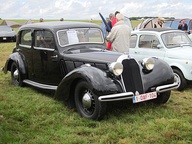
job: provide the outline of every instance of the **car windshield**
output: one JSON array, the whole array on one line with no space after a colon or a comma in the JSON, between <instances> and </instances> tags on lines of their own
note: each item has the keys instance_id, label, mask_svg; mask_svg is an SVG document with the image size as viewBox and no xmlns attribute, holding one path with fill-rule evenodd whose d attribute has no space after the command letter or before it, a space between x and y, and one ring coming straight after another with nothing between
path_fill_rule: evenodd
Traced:
<instances>
[{"instance_id":1,"label":"car windshield","mask_svg":"<svg viewBox=\"0 0 192 144\"><path fill-rule=\"evenodd\" d=\"M180 32L170 32L168 33L162 34L162 39L164 43L167 48L172 48L184 46L192 46L192 42L191 41L187 35L186 33Z\"/></svg>"},{"instance_id":2,"label":"car windshield","mask_svg":"<svg viewBox=\"0 0 192 144\"><path fill-rule=\"evenodd\" d=\"M11 32L12 30L12 28L7 26L0 26L0 31L4 31Z\"/></svg>"},{"instance_id":3,"label":"car windshield","mask_svg":"<svg viewBox=\"0 0 192 144\"><path fill-rule=\"evenodd\" d=\"M59 30L57 33L57 35L58 41L60 46L63 47L69 45L79 44L84 43L104 43L104 40L103 35L101 30L96 28L78 28L76 29Z\"/></svg>"}]
</instances>

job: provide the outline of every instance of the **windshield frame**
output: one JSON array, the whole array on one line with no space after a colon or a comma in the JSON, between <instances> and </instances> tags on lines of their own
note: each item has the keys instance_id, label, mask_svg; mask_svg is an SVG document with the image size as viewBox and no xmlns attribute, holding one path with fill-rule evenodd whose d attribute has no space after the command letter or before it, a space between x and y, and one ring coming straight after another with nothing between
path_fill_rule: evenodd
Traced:
<instances>
[{"instance_id":1,"label":"windshield frame","mask_svg":"<svg viewBox=\"0 0 192 144\"><path fill-rule=\"evenodd\" d=\"M102 31L98 28L72 28L68 29L64 29L57 31L56 36L57 34L57 39L60 46L63 47L71 45L86 44L104 44L104 39ZM91 38L94 39L96 39L97 37L98 41L96 40L91 40ZM95 37L92 35L97 35ZM95 34L94 32L95 30ZM98 34L98 38L97 36ZM90 37L92 36L94 37Z\"/></svg>"}]
</instances>

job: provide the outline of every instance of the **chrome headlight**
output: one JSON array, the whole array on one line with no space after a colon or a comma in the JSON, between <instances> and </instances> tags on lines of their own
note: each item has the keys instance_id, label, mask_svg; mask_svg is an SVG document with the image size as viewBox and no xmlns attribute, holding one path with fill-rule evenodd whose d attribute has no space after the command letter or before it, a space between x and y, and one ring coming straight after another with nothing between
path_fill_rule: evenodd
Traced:
<instances>
[{"instance_id":1,"label":"chrome headlight","mask_svg":"<svg viewBox=\"0 0 192 144\"><path fill-rule=\"evenodd\" d=\"M122 74L123 70L123 65L121 63L117 62L114 62L109 65L109 69L114 75L118 76Z\"/></svg>"},{"instance_id":2,"label":"chrome headlight","mask_svg":"<svg viewBox=\"0 0 192 144\"><path fill-rule=\"evenodd\" d=\"M142 64L145 70L151 71L154 67L155 63L154 59L152 58L146 58L142 60Z\"/></svg>"}]
</instances>

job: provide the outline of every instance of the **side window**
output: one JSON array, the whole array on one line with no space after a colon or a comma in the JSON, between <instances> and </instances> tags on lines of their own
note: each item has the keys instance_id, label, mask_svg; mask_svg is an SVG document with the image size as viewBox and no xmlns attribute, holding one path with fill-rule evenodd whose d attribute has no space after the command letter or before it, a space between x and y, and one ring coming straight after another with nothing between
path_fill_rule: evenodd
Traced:
<instances>
[{"instance_id":1,"label":"side window","mask_svg":"<svg viewBox=\"0 0 192 144\"><path fill-rule=\"evenodd\" d=\"M31 46L32 40L31 34L31 30L23 30L22 32L21 30L20 37L20 44L24 45Z\"/></svg>"},{"instance_id":2,"label":"side window","mask_svg":"<svg viewBox=\"0 0 192 144\"><path fill-rule=\"evenodd\" d=\"M37 47L45 48L54 49L55 45L54 38L51 32L50 31L42 30L39 30L35 31L35 42L34 46Z\"/></svg>"},{"instance_id":3,"label":"side window","mask_svg":"<svg viewBox=\"0 0 192 144\"><path fill-rule=\"evenodd\" d=\"M152 35L141 35L139 41L139 47L142 48L157 48L157 45L160 44L160 43L157 37Z\"/></svg>"},{"instance_id":4,"label":"side window","mask_svg":"<svg viewBox=\"0 0 192 144\"><path fill-rule=\"evenodd\" d=\"M133 48L137 47L136 46L137 39L137 35L131 35L130 43L130 47Z\"/></svg>"}]
</instances>

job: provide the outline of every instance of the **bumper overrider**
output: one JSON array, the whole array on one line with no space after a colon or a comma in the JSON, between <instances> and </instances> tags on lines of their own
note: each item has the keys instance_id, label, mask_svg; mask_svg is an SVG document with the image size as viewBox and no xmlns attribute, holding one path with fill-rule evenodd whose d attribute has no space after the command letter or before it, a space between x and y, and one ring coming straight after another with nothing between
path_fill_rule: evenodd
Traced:
<instances>
[{"instance_id":1,"label":"bumper overrider","mask_svg":"<svg viewBox=\"0 0 192 144\"><path fill-rule=\"evenodd\" d=\"M126 100L131 99L136 95L132 92L127 92L123 93L120 93L107 95L101 96L97 99L100 99L98 100L104 102L109 101L113 101ZM177 89L179 85L179 83L177 82L172 83L174 84L170 84L159 86L154 89L155 88L151 88L155 90L153 91L156 91L156 93L160 93L175 89Z\"/></svg>"}]
</instances>

